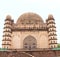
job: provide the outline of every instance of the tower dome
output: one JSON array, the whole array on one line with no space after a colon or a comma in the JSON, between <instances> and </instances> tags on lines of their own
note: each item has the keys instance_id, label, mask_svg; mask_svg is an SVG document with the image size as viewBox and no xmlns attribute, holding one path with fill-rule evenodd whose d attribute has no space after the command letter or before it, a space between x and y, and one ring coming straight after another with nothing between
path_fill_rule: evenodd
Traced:
<instances>
[{"instance_id":1,"label":"tower dome","mask_svg":"<svg viewBox=\"0 0 60 57\"><path fill-rule=\"evenodd\" d=\"M7 14L6 19L11 19L11 17L12 16L8 15Z\"/></svg>"},{"instance_id":2,"label":"tower dome","mask_svg":"<svg viewBox=\"0 0 60 57\"><path fill-rule=\"evenodd\" d=\"M50 14L48 15L48 19L53 18L53 16L54 15Z\"/></svg>"},{"instance_id":3,"label":"tower dome","mask_svg":"<svg viewBox=\"0 0 60 57\"><path fill-rule=\"evenodd\" d=\"M32 20L39 21L42 23L43 23L43 20L42 19L38 14L29 12L27 13L25 13L20 16L17 21L18 25L20 22L26 21L30 21L28 20L34 21Z\"/></svg>"}]
</instances>

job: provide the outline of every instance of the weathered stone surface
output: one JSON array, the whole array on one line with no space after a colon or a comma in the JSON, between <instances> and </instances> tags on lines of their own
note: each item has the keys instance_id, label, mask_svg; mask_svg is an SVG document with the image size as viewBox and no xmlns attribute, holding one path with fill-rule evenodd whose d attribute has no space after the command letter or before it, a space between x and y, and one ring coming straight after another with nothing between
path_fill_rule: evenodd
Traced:
<instances>
[{"instance_id":1,"label":"weathered stone surface","mask_svg":"<svg viewBox=\"0 0 60 57\"><path fill-rule=\"evenodd\" d=\"M49 50L44 50L46 51L42 50L44 51L0 51L0 57L60 57L60 51L58 50L59 51Z\"/></svg>"}]
</instances>

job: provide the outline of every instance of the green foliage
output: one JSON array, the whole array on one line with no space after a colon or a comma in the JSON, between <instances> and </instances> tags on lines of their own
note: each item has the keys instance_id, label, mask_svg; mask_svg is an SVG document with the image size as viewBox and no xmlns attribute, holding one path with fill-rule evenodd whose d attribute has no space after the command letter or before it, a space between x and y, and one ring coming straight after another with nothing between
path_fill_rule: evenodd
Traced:
<instances>
[{"instance_id":1,"label":"green foliage","mask_svg":"<svg viewBox=\"0 0 60 57\"><path fill-rule=\"evenodd\" d=\"M60 48L60 43L58 43L58 48Z\"/></svg>"}]
</instances>

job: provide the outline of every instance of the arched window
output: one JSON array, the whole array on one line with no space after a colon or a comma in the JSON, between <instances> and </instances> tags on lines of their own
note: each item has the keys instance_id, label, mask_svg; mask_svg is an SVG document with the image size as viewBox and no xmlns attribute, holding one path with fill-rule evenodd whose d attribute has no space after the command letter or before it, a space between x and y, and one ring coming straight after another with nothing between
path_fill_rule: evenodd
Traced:
<instances>
[{"instance_id":1,"label":"arched window","mask_svg":"<svg viewBox=\"0 0 60 57\"><path fill-rule=\"evenodd\" d=\"M53 48L53 46L50 47Z\"/></svg>"},{"instance_id":2,"label":"arched window","mask_svg":"<svg viewBox=\"0 0 60 57\"><path fill-rule=\"evenodd\" d=\"M55 44L54 47L55 49Z\"/></svg>"}]
</instances>

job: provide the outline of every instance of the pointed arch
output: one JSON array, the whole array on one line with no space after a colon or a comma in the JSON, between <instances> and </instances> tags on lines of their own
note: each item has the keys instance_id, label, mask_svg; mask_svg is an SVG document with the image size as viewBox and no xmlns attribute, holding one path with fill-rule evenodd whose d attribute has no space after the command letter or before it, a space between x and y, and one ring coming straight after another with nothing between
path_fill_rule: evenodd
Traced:
<instances>
[{"instance_id":1,"label":"pointed arch","mask_svg":"<svg viewBox=\"0 0 60 57\"><path fill-rule=\"evenodd\" d=\"M33 49L37 47L37 42L36 38L30 35L26 37L25 38L23 41L23 48L28 49Z\"/></svg>"}]
</instances>

